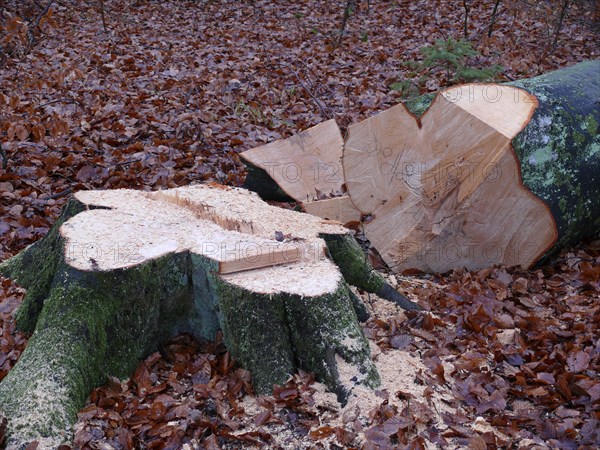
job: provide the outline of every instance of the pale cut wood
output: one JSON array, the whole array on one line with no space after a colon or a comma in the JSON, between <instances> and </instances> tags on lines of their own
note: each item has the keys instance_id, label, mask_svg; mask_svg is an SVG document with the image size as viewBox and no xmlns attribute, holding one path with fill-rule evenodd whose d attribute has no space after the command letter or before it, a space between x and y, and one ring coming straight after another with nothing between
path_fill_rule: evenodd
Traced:
<instances>
[{"instance_id":1,"label":"pale cut wood","mask_svg":"<svg viewBox=\"0 0 600 450\"><path fill-rule=\"evenodd\" d=\"M545 204L523 187L518 164L510 141L528 122L537 104L536 98L522 90L506 86L471 84L448 89L439 95L421 120L415 119L402 104L350 127L344 148L343 163L349 195L356 208L373 218L364 225L365 234L393 270L417 269L429 272L444 272L456 267L475 269L497 264L530 266L556 241L557 233L553 218Z\"/></svg>"},{"instance_id":2,"label":"pale cut wood","mask_svg":"<svg viewBox=\"0 0 600 450\"><path fill-rule=\"evenodd\" d=\"M436 104L421 121L415 120L400 106L381 113L376 119L354 126L348 153L357 150L351 170L352 188L351 199L355 201L367 222L376 218L399 204L411 215L403 239L411 233L432 231L426 223L419 223L420 203L435 208L448 202L448 197L466 206L478 190L492 189L497 197L507 186L497 187L501 180L512 186L522 185L545 205L553 219L535 223L513 221L506 230L511 234L520 226L527 230L541 229L540 242L509 238L508 248L498 249L504 240L479 245L474 242L459 250L459 243L431 245L412 240L397 244L404 254L426 255L440 271L450 270L462 262L462 256L475 258L483 264L512 263L528 267L535 258L539 262L560 249L596 235L600 222L597 218L600 196L596 175L600 168L598 124L600 120L600 108L596 101L600 80L597 76L600 60L588 61L534 78L509 83L521 90L499 85L472 85L450 89L437 97ZM259 193L265 200L292 201L264 171L250 164L245 186ZM326 217L335 217L346 200L328 200L305 208L308 212ZM520 216L534 220L528 208L545 215L525 194L526 203L519 202ZM501 156L506 149L502 135L513 145L511 152L518 160L517 168ZM411 102L410 110L422 113L431 100L428 95ZM490 231L501 226L497 217L501 210L494 210L488 220L495 222L487 225ZM451 204L442 209L457 220L461 217ZM508 180L500 172L503 164L516 175ZM495 181L494 189L482 187L484 183ZM431 269L428 263L422 261L416 266ZM380 221L371 228L384 226ZM373 176L373 166L379 174ZM451 223L445 218L442 225ZM392 242L384 237L387 246ZM476 262L468 267L478 267ZM403 148L393 148L397 144Z\"/></svg>"},{"instance_id":3,"label":"pale cut wood","mask_svg":"<svg viewBox=\"0 0 600 450\"><path fill-rule=\"evenodd\" d=\"M111 270L138 265L146 259L154 259L172 253L187 251L204 256L218 263L219 272L224 274L293 263L325 260L325 242L318 237L320 233L343 234L350 232L339 225L325 223L318 218L266 205L256 194L241 189L196 185L188 187L150 193L128 190L100 191L86 191L77 193L75 197L84 203L107 209L94 209L80 213L65 223L60 231L68 247L65 252L67 263L81 270Z\"/></svg>"},{"instance_id":4,"label":"pale cut wood","mask_svg":"<svg viewBox=\"0 0 600 450\"><path fill-rule=\"evenodd\" d=\"M326 195L341 193L344 184L341 162L343 139L336 122L332 119L301 132L287 139L273 142L267 145L245 151L240 155L249 163L265 171L282 188L285 193L298 202L305 203L318 200L318 191Z\"/></svg>"},{"instance_id":5,"label":"pale cut wood","mask_svg":"<svg viewBox=\"0 0 600 450\"><path fill-rule=\"evenodd\" d=\"M361 220L361 213L354 205L348 195L338 197L334 197L303 204L305 211L310 214L327 219L337 221L342 224L346 224L350 222L356 222Z\"/></svg>"},{"instance_id":6,"label":"pale cut wood","mask_svg":"<svg viewBox=\"0 0 600 450\"><path fill-rule=\"evenodd\" d=\"M239 258L219 262L219 274L225 274L233 273L282 264L295 263L301 261L301 257L302 253L300 249L294 246L292 249L277 248L270 252L258 251L254 254L247 252Z\"/></svg>"}]
</instances>

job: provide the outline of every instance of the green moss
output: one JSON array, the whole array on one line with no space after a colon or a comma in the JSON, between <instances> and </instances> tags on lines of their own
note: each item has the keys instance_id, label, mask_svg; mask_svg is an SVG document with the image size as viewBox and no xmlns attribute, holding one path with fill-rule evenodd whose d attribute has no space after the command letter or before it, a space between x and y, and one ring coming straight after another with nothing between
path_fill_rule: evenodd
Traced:
<instances>
[{"instance_id":1,"label":"green moss","mask_svg":"<svg viewBox=\"0 0 600 450\"><path fill-rule=\"evenodd\" d=\"M421 117L426 110L430 107L433 102L435 98L435 94L431 93L432 94L425 94L410 100L406 101L404 104L409 111L417 117Z\"/></svg>"},{"instance_id":2,"label":"green moss","mask_svg":"<svg viewBox=\"0 0 600 450\"><path fill-rule=\"evenodd\" d=\"M295 200L290 197L269 175L266 171L251 164L245 161L244 162L246 166L247 174L243 187L259 194L259 196L265 200L270 200L286 202L294 202Z\"/></svg>"},{"instance_id":3,"label":"green moss","mask_svg":"<svg viewBox=\"0 0 600 450\"><path fill-rule=\"evenodd\" d=\"M235 360L244 367L250 370L253 376L253 384L257 392L263 394L270 394L274 384L283 384L295 372L297 368L294 362L294 350L290 341L284 302L284 294L270 295L264 295L253 293L227 283L219 278L215 277L222 318L222 328L225 344Z\"/></svg>"},{"instance_id":4,"label":"green moss","mask_svg":"<svg viewBox=\"0 0 600 450\"><path fill-rule=\"evenodd\" d=\"M322 235L322 238L326 241L328 249L333 260L339 268L348 284L355 286L368 292L375 293L379 291L385 282L382 276L372 268L365 253L357 243L353 236L347 235Z\"/></svg>"},{"instance_id":5,"label":"green moss","mask_svg":"<svg viewBox=\"0 0 600 450\"><path fill-rule=\"evenodd\" d=\"M192 297L188 276L188 257L183 254L167 256L132 268L108 272L80 272L60 262L55 281L38 319L35 332L16 366L0 384L0 410L10 417L11 439L15 440L42 435L59 437L75 421L77 412L83 405L91 389L105 381L107 376L128 377L140 360L149 353L156 350L160 343L185 328ZM22 431L14 432L19 424Z\"/></svg>"},{"instance_id":6,"label":"green moss","mask_svg":"<svg viewBox=\"0 0 600 450\"><path fill-rule=\"evenodd\" d=\"M218 264L202 256L192 255L194 283L201 281L203 299L197 301L201 307L208 307L208 310L203 309L201 314L211 316L201 321L201 334L214 333L218 328L222 330L225 344L235 360L241 365L252 372L253 382L256 391L262 393L272 393L273 384L283 384L296 370L293 351L290 341L282 298L283 294L275 295L268 295L251 292L226 282L217 275Z\"/></svg>"},{"instance_id":7,"label":"green moss","mask_svg":"<svg viewBox=\"0 0 600 450\"><path fill-rule=\"evenodd\" d=\"M60 237L59 228L66 220L84 210L84 205L72 198L65 206L60 216L49 232L44 238L30 246L14 257L0 264L0 273L4 276L9 277L27 289L25 298L16 315L16 324L18 329L27 333L32 333L35 328L37 319L42 309L44 301L48 294L58 265L62 259L63 247L63 242Z\"/></svg>"},{"instance_id":8,"label":"green moss","mask_svg":"<svg viewBox=\"0 0 600 450\"><path fill-rule=\"evenodd\" d=\"M342 282L336 291L319 297L303 297L282 293L268 295L251 292L227 282L215 275L210 284L215 286L219 305L219 313L225 344L237 362L252 372L256 392L264 394L271 393L274 385L284 384L290 376L299 369L311 371L333 391L340 390L340 381L325 362L329 351L337 353L349 364L356 368L364 385L373 386L379 384L379 376L371 361L369 347L358 322L346 284ZM208 262L197 257L194 264L207 267Z\"/></svg>"},{"instance_id":9,"label":"green moss","mask_svg":"<svg viewBox=\"0 0 600 450\"><path fill-rule=\"evenodd\" d=\"M573 135L573 139L576 144L578 145L582 145L585 141L585 136L581 134L576 131L574 131L572 135Z\"/></svg>"},{"instance_id":10,"label":"green moss","mask_svg":"<svg viewBox=\"0 0 600 450\"><path fill-rule=\"evenodd\" d=\"M371 360L369 346L367 341L360 327L352 306L350 296L344 283L341 283L336 291L330 294L315 298L307 297L289 296L285 303L293 343L300 367L313 372L333 390L338 391L349 386L340 386L345 380L340 380L337 372L337 367L327 363L330 358L327 354L337 354L349 365L354 367L356 374L354 383L360 383L372 387L379 385L380 381L377 371Z\"/></svg>"},{"instance_id":11,"label":"green moss","mask_svg":"<svg viewBox=\"0 0 600 450\"><path fill-rule=\"evenodd\" d=\"M567 207L567 203L566 199L562 198L564 199L560 199L558 205L559 203L559 207L563 213L564 214L566 214L568 209Z\"/></svg>"},{"instance_id":12,"label":"green moss","mask_svg":"<svg viewBox=\"0 0 600 450\"><path fill-rule=\"evenodd\" d=\"M215 277L210 274L218 272L218 264L202 256L191 254L191 272L193 287L193 297L194 307L190 317L190 324L193 330L193 333L201 339L211 341L215 339L218 331L221 329L222 316L219 303L217 296L217 286Z\"/></svg>"}]
</instances>

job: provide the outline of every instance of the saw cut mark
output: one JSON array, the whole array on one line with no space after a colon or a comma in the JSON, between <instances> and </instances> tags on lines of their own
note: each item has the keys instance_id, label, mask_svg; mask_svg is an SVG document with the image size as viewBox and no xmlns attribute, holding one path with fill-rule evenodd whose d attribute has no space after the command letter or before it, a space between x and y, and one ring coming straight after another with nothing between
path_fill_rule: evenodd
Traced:
<instances>
[{"instance_id":1,"label":"saw cut mark","mask_svg":"<svg viewBox=\"0 0 600 450\"><path fill-rule=\"evenodd\" d=\"M214 207L207 203L202 201L198 202L193 202L190 198L182 197L178 191L172 193L168 191L158 191L147 195L148 198L161 202L168 202L187 209L193 213L197 218L215 223L226 230L253 235L265 234L265 229L254 223L240 218L230 217L224 216L218 213Z\"/></svg>"}]
</instances>

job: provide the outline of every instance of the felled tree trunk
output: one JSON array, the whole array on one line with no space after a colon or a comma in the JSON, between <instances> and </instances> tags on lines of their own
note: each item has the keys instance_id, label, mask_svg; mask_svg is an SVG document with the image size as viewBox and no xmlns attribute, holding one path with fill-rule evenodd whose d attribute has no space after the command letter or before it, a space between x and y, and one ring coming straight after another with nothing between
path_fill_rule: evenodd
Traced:
<instances>
[{"instance_id":1,"label":"felled tree trunk","mask_svg":"<svg viewBox=\"0 0 600 450\"><path fill-rule=\"evenodd\" d=\"M511 86L481 85L461 85L440 93L420 120L411 115L403 105L399 105L349 128L343 160L349 194L354 206L373 219L364 224L365 234L389 265L396 271L415 269L430 272L444 272L456 267L480 268L499 263L510 265L521 264L528 266L537 260L556 241L556 229L547 207L521 184L518 164L511 146L511 141L529 121L536 105L536 98Z\"/></svg>"},{"instance_id":2,"label":"felled tree trunk","mask_svg":"<svg viewBox=\"0 0 600 450\"><path fill-rule=\"evenodd\" d=\"M600 138L598 133L600 118L600 63L598 59L510 85L474 84L452 87L431 98L426 96L410 104L411 111L420 114L418 118L401 104L350 127L341 152L347 195L307 202L303 206L310 213L339 220L362 220L365 234L391 268L397 272L414 269L429 272L444 272L460 267L475 269L500 264L529 267L559 249L595 235L600 227ZM288 162L295 154L316 153L321 161L338 159L339 146L324 146L317 140L292 140L273 144L243 153L252 164L263 164L267 159L271 167L278 167L278 161ZM274 176L284 191L290 183ZM303 184L305 193L310 191L308 177Z\"/></svg>"},{"instance_id":3,"label":"felled tree trunk","mask_svg":"<svg viewBox=\"0 0 600 450\"><path fill-rule=\"evenodd\" d=\"M357 321L354 305L365 315L336 265L328 257L327 241L354 242L346 229L313 216L268 206L254 194L241 189L201 185L153 193L125 190L79 192L69 201L57 223L45 238L0 265L0 272L27 288L26 297L17 314L18 327L34 333L17 364L0 384L0 412L8 418L9 446L18 447L33 439L50 448L70 439L70 428L91 389L106 381L106 376L128 377L139 361L176 333L189 332L201 339L214 339L218 330L222 330L226 346L238 363L252 371L255 390L267 394L274 384L281 384L299 368L313 372L343 399L355 382L370 386L379 384L379 376L371 360L368 344ZM355 284L368 283L375 279L361 260L352 262L350 254L332 250L337 264L359 267Z\"/></svg>"},{"instance_id":4,"label":"felled tree trunk","mask_svg":"<svg viewBox=\"0 0 600 450\"><path fill-rule=\"evenodd\" d=\"M443 272L459 267L474 269L500 264L529 267L559 249L596 234L599 228L600 198L600 139L598 134L600 81L600 60L584 63L535 78L512 83L516 86L475 84L453 87L439 94L425 113L417 120L401 105L349 128L344 148L343 163L349 195L355 207L372 218L365 226L365 233L393 270L417 269L429 272Z\"/></svg>"}]
</instances>

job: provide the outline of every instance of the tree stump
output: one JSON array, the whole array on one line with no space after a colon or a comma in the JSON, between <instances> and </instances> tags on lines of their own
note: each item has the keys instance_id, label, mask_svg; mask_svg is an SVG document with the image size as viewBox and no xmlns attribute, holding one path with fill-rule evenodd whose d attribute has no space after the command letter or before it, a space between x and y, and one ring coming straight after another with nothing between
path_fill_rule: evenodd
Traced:
<instances>
[{"instance_id":1,"label":"tree stump","mask_svg":"<svg viewBox=\"0 0 600 450\"><path fill-rule=\"evenodd\" d=\"M373 387L379 384L379 376L371 360L369 347L358 322L355 307L363 317L365 309L351 293L342 273L352 274L350 281L372 290L381 289L380 275L373 273L363 260L345 249L357 245L346 228L313 216L267 205L257 195L246 190L213 185L200 185L151 193L130 190L86 191L75 194L48 235L0 266L0 272L24 286L28 291L16 318L19 328L34 333L15 367L0 384L0 412L8 418L8 445L17 447L35 439L49 448L70 440L70 428L91 389L105 382L107 376L128 377L139 361L176 333L189 332L200 339L212 340L221 329L225 344L235 360L252 372L255 389L260 393L269 393L274 384L283 384L298 368L313 372L343 399L355 382ZM343 273L329 257L327 243L337 242L331 254Z\"/></svg>"}]
</instances>

